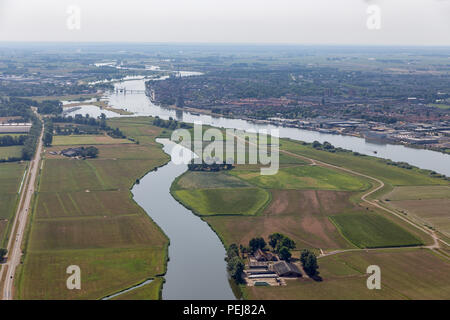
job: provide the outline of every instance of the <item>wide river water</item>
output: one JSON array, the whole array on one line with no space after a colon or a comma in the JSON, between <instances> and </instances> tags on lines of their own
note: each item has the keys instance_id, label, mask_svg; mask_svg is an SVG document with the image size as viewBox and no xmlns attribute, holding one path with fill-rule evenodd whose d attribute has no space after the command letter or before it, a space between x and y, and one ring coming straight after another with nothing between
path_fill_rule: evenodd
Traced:
<instances>
[{"instance_id":1,"label":"wide river water","mask_svg":"<svg viewBox=\"0 0 450 320\"><path fill-rule=\"evenodd\" d=\"M170 194L170 187L175 178L187 171L187 165L175 165L171 160L168 164L146 175L132 190L135 200L161 228L170 239L168 268L163 289L163 299L235 299L226 276L225 249L217 236L206 223L176 201ZM309 142L318 141L322 143L326 140L335 146L365 154L395 161L403 161L424 169L429 169L450 176L450 155L428 150L410 148L400 145L382 144L368 142L364 139L356 137L328 134L294 128L287 128L270 125L262 125L243 120L196 114L164 108L153 104L144 93L110 93L105 97L112 106L133 112L135 116L158 116L163 119L172 118L189 123L200 122L205 125L243 130L254 129L279 129L280 138L288 138ZM91 106L82 106L79 110L69 113L69 115L81 114L96 117L103 113L110 117L120 115ZM130 90L145 90L145 79L134 79L116 83L115 87ZM167 140L159 140L164 146L164 151L169 154L173 144ZM188 72L182 76L190 76Z\"/></svg>"}]
</instances>

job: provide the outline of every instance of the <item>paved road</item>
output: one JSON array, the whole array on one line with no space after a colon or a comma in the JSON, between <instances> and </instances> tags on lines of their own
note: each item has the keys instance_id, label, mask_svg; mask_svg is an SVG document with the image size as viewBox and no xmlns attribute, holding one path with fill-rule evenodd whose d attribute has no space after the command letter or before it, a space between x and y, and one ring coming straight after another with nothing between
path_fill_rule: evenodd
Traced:
<instances>
[{"instance_id":1,"label":"paved road","mask_svg":"<svg viewBox=\"0 0 450 320\"><path fill-rule=\"evenodd\" d=\"M21 248L24 232L26 227L28 214L31 210L30 206L34 191L35 184L39 171L39 166L43 144L42 139L44 127L42 130L34 158L30 163L26 178L24 184L13 226L10 239L8 245L8 250L7 261L3 266L2 271L0 274L0 280L7 265L6 278L4 283L2 299L4 300L13 300L13 288L15 277L16 268L20 263L22 252ZM13 233L15 229L17 233Z\"/></svg>"}]
</instances>

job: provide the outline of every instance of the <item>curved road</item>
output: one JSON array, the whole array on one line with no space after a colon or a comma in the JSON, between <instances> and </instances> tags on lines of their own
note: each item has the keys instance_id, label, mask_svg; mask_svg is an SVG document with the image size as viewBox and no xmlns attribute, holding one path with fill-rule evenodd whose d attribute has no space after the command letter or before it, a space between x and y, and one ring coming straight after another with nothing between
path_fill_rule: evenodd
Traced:
<instances>
[{"instance_id":1,"label":"curved road","mask_svg":"<svg viewBox=\"0 0 450 320\"><path fill-rule=\"evenodd\" d=\"M27 224L27 219L28 215L31 210L31 202L35 189L35 184L39 171L39 166L43 144L42 140L44 128L42 125L42 130L39 139L34 159L30 161L29 167L18 206L8 245L8 249L7 262L3 266L2 270L0 273L0 279L2 278L5 268L6 270L6 277L2 291L3 295L2 296L3 300L13 300L13 287L15 278L16 268L20 264L22 253L21 247L25 229Z\"/></svg>"}]
</instances>

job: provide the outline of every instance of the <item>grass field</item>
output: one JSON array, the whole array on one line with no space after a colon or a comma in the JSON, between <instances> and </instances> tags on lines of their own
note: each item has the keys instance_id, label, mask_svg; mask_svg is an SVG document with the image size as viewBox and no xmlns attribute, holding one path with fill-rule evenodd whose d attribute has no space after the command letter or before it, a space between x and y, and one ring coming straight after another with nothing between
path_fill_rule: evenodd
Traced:
<instances>
[{"instance_id":1,"label":"grass field","mask_svg":"<svg viewBox=\"0 0 450 320\"><path fill-rule=\"evenodd\" d=\"M217 188L213 189L179 190L174 192L176 198L182 201L184 205L192 209L200 215L232 214L247 215L255 215L267 202L270 198L269 193L264 190L257 188Z\"/></svg>"},{"instance_id":2,"label":"grass field","mask_svg":"<svg viewBox=\"0 0 450 320\"><path fill-rule=\"evenodd\" d=\"M26 254L17 283L16 297L22 299L98 299L122 290L164 273L167 257L168 239L139 206L133 201L129 189L144 174L167 161L167 157L157 143L147 144L99 145L100 157L92 160L60 159L51 159L46 155L39 187L39 191L33 213L32 222L27 239ZM67 290L66 285L66 268L70 265L78 265L81 269L81 290ZM82 142L76 140L76 145Z\"/></svg>"},{"instance_id":3,"label":"grass field","mask_svg":"<svg viewBox=\"0 0 450 320\"><path fill-rule=\"evenodd\" d=\"M2 246L6 240L6 232L16 209L16 204L18 200L18 193L24 174L26 164L22 163L1 163L0 166L0 246Z\"/></svg>"},{"instance_id":4,"label":"grass field","mask_svg":"<svg viewBox=\"0 0 450 320\"><path fill-rule=\"evenodd\" d=\"M77 191L118 190L128 190L135 181L138 178L147 172L149 167L161 164L165 162L166 157L160 156L155 158L158 160L148 159L144 160L68 160L70 159L63 160L49 159L45 161L44 168L52 168L42 176L40 192L72 192Z\"/></svg>"},{"instance_id":5,"label":"grass field","mask_svg":"<svg viewBox=\"0 0 450 320\"><path fill-rule=\"evenodd\" d=\"M14 157L20 158L22 156L22 152L23 146L3 146L5 147L0 147L0 159L6 159Z\"/></svg>"},{"instance_id":6,"label":"grass field","mask_svg":"<svg viewBox=\"0 0 450 320\"><path fill-rule=\"evenodd\" d=\"M358 247L363 248L390 247L422 245L421 242L407 231L383 217L377 214L371 213L353 213L349 214L341 214L330 217L330 218L340 230L346 239L347 239Z\"/></svg>"},{"instance_id":7,"label":"grass field","mask_svg":"<svg viewBox=\"0 0 450 320\"><path fill-rule=\"evenodd\" d=\"M370 185L364 180L351 175L338 172L330 169L317 166L295 166L293 167L283 168L279 169L278 173L274 175L261 175L259 171L249 171L241 170L231 171L231 174L235 175L242 179L246 180L253 184L263 188L278 189L316 189L331 190L356 191L368 189Z\"/></svg>"},{"instance_id":8,"label":"grass field","mask_svg":"<svg viewBox=\"0 0 450 320\"><path fill-rule=\"evenodd\" d=\"M247 187L251 186L251 185L242 180L228 174L221 172L195 172L189 171L181 176L177 182L176 187L180 189L195 189L218 188L238 188Z\"/></svg>"},{"instance_id":9,"label":"grass field","mask_svg":"<svg viewBox=\"0 0 450 320\"><path fill-rule=\"evenodd\" d=\"M298 142L283 139L280 148L296 154L302 155L328 163L351 169L361 173L376 177L388 184L395 186L435 185L449 185L450 182L442 179L432 177L418 169L413 169L409 170L386 164L384 160L373 157L365 156L355 156L351 153L343 153L341 152L333 153L317 150L309 146L305 146Z\"/></svg>"},{"instance_id":10,"label":"grass field","mask_svg":"<svg viewBox=\"0 0 450 320\"><path fill-rule=\"evenodd\" d=\"M164 247L149 246L142 248L111 248L72 250L29 251L25 260L22 277L20 278L16 295L22 299L98 299L114 293L141 282L151 277L164 273L166 256ZM68 290L66 286L67 275L66 268L71 265L78 265L81 270L81 290Z\"/></svg>"},{"instance_id":11,"label":"grass field","mask_svg":"<svg viewBox=\"0 0 450 320\"><path fill-rule=\"evenodd\" d=\"M158 277L154 279L153 278L152 282L143 286L124 293L115 297L111 300L160 300L160 294L162 287L164 279L160 277Z\"/></svg>"},{"instance_id":12,"label":"grass field","mask_svg":"<svg viewBox=\"0 0 450 320\"><path fill-rule=\"evenodd\" d=\"M420 222L426 225L432 226L446 235L450 237L450 187L442 186L433 186L429 187L419 186L414 187L397 187L383 198L390 200L383 202L386 204L400 211L411 215Z\"/></svg>"},{"instance_id":13,"label":"grass field","mask_svg":"<svg viewBox=\"0 0 450 320\"><path fill-rule=\"evenodd\" d=\"M380 251L350 252L326 257L319 259L320 274L324 281L320 282L309 280L292 280L288 282L288 286L272 287L242 287L245 298L258 300L271 299L281 300L310 299L432 299L447 299L450 295L450 263L442 259L426 249L389 249ZM381 290L368 290L366 286L367 275L366 268L370 265L378 265L381 269Z\"/></svg>"},{"instance_id":14,"label":"grass field","mask_svg":"<svg viewBox=\"0 0 450 320\"><path fill-rule=\"evenodd\" d=\"M132 141L125 139L115 139L109 136L105 135L61 135L59 136L57 135L53 137L53 141L52 145L56 146L61 145L91 145L114 144L120 144L133 143Z\"/></svg>"}]
</instances>

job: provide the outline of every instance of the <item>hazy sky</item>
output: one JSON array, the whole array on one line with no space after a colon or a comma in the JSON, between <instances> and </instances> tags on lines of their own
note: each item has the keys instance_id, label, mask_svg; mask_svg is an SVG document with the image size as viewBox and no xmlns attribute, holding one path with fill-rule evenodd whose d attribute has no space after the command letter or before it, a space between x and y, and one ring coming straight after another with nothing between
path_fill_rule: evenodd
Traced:
<instances>
[{"instance_id":1,"label":"hazy sky","mask_svg":"<svg viewBox=\"0 0 450 320\"><path fill-rule=\"evenodd\" d=\"M0 41L110 41L151 42L218 42L330 44L375 44L424 45L450 45L450 0L0 0ZM368 29L367 24L368 17L367 8L374 5L381 10L379 29ZM80 29L77 29L76 9L71 17L67 9L72 5L80 9ZM371 19L372 28L377 25L377 20Z\"/></svg>"}]
</instances>

